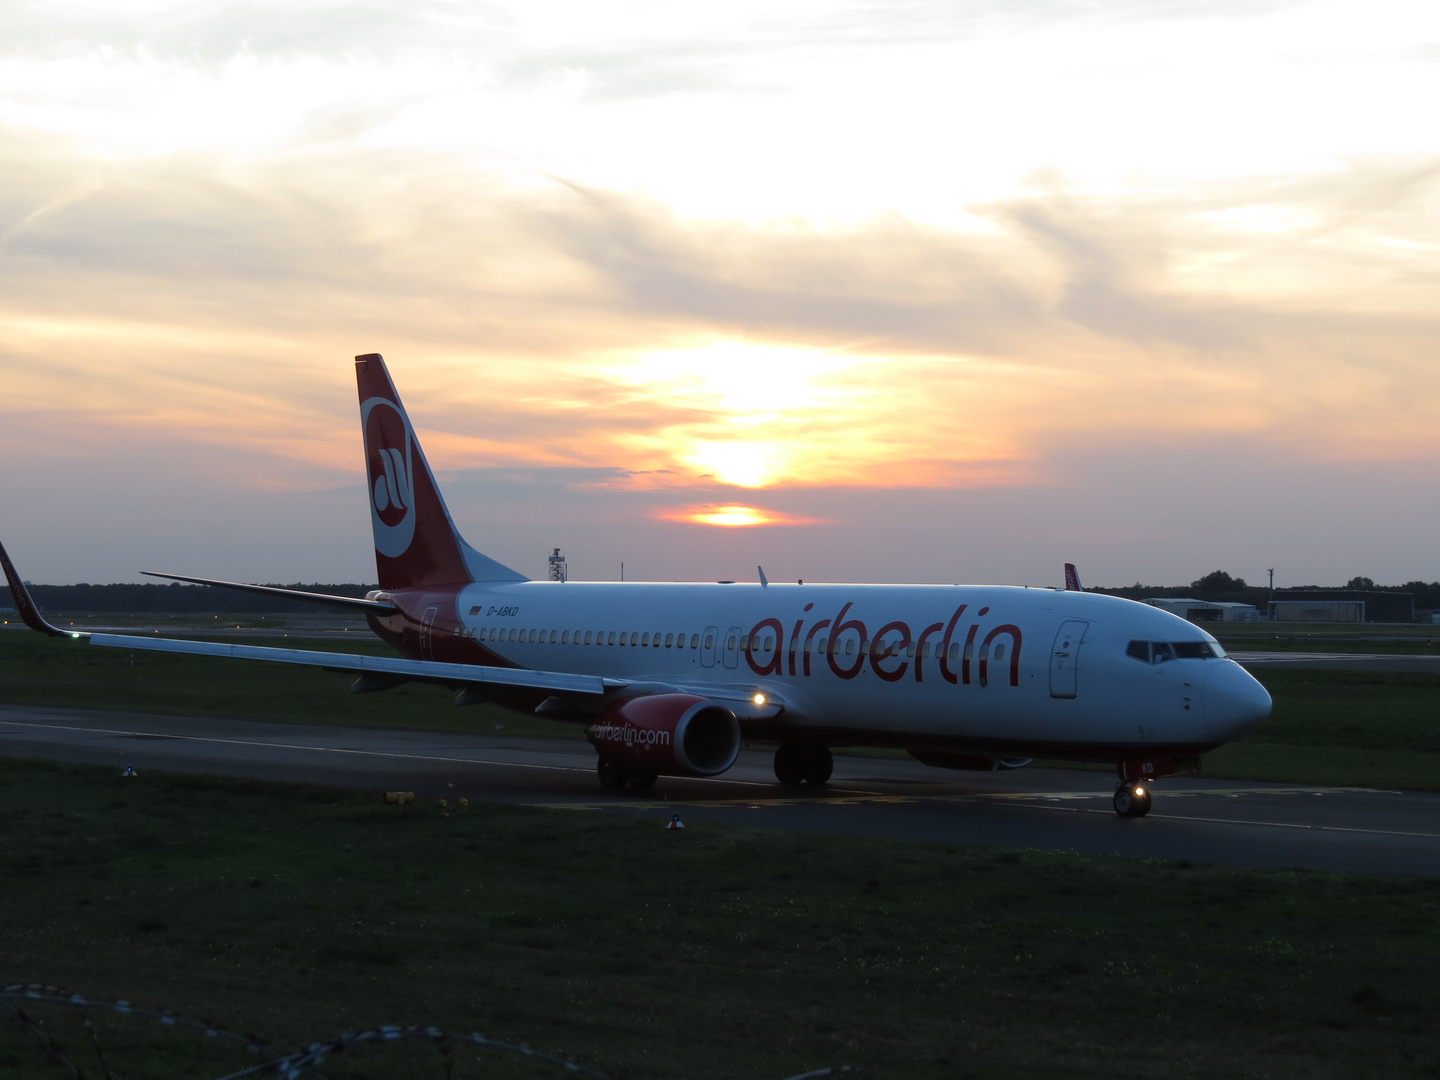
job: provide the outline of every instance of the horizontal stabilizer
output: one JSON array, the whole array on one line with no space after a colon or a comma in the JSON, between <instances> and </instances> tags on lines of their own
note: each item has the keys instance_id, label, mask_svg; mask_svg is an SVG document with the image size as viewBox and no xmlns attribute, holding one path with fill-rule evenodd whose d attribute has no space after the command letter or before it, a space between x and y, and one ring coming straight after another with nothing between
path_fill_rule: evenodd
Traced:
<instances>
[{"instance_id":1,"label":"horizontal stabilizer","mask_svg":"<svg viewBox=\"0 0 1440 1080\"><path fill-rule=\"evenodd\" d=\"M144 575L195 584L274 596L288 597L331 606L381 614L393 614L397 610L393 604L382 601L317 593L309 591L170 574L142 571Z\"/></svg>"}]
</instances>

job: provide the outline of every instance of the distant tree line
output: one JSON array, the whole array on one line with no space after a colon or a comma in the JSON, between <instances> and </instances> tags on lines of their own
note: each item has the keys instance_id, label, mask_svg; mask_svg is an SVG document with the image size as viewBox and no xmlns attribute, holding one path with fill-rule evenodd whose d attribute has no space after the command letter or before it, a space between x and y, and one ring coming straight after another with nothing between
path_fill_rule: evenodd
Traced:
<instances>
[{"instance_id":1,"label":"distant tree line","mask_svg":"<svg viewBox=\"0 0 1440 1080\"><path fill-rule=\"evenodd\" d=\"M69 586L31 585L29 590L37 605L44 611L77 613L250 614L313 613L336 610L311 602L285 597L274 597L206 586L172 584L120 584L98 585L84 583ZM378 586L362 584L310 584L296 583L279 587L346 596L361 597ZM0 606L14 607L14 599L8 586L0 586Z\"/></svg>"},{"instance_id":2,"label":"distant tree line","mask_svg":"<svg viewBox=\"0 0 1440 1080\"><path fill-rule=\"evenodd\" d=\"M1090 591L1140 600L1150 597L1188 597L1216 602L1234 602L1252 604L1263 612L1271 596L1269 587L1261 585L1250 585L1242 578L1232 577L1229 573L1217 570L1205 575L1186 586L1154 586L1137 583L1133 586L1117 588L1095 588ZM1368 577L1356 576L1342 586L1299 586L1295 588L1351 590L1408 593L1413 595L1415 609L1440 609L1440 582L1411 581L1397 586L1378 585Z\"/></svg>"},{"instance_id":3,"label":"distant tree line","mask_svg":"<svg viewBox=\"0 0 1440 1080\"><path fill-rule=\"evenodd\" d=\"M206 614L270 614L314 612L327 609L320 605L290 598L272 597L210 587L179 584L125 584L93 585L84 583L70 586L32 585L29 590L42 610L56 612ZM1140 600L1150 597L1191 597L1213 601L1248 603L1263 611L1271 595L1268 587L1248 585L1245 580L1217 570L1183 586L1136 585L1116 588L1092 588L1088 591ZM1412 593L1416 609L1440 609L1440 582L1411 581L1399 586L1376 585L1369 577L1355 577L1344 585L1329 588ZM295 583L280 587L361 598L377 585L357 584L313 584ZM0 606L15 606L8 587L0 585Z\"/></svg>"}]
</instances>

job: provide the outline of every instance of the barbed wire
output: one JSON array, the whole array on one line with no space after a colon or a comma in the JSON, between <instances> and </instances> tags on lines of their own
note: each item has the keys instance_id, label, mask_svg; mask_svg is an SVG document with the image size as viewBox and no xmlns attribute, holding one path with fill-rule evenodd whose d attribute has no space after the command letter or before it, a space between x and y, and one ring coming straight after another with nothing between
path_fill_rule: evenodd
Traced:
<instances>
[{"instance_id":1,"label":"barbed wire","mask_svg":"<svg viewBox=\"0 0 1440 1080\"><path fill-rule=\"evenodd\" d=\"M267 1059L257 1064L225 1075L216 1080L237 1080L270 1074L296 1080L306 1075L320 1076L317 1070L326 1058L407 1041L429 1042L440 1052L446 1077L452 1076L452 1046L471 1045L496 1052L512 1054L592 1080L614 1080L607 1074L571 1059L535 1050L526 1044L493 1039L476 1032L462 1033L447 1032L435 1026L388 1025L361 1032L344 1033L328 1040L310 1043L303 1048L283 1055L258 1037L233 1032L218 1024L184 1017L167 1009L148 1009L123 1001L96 1000L56 987L40 984L17 984L0 988L0 1004L15 1023L38 1041L39 1050L76 1080L84 1080L84 1072L66 1056L52 1037L17 1002L32 1002L69 1007L76 1012L88 1034L105 1080L114 1080L97 1032L86 1010L105 1010L122 1015L149 1019L169 1027L199 1033L205 1037L226 1042ZM828 1077L863 1077L861 1070L851 1066L831 1066L791 1076L785 1080L821 1080Z\"/></svg>"}]
</instances>

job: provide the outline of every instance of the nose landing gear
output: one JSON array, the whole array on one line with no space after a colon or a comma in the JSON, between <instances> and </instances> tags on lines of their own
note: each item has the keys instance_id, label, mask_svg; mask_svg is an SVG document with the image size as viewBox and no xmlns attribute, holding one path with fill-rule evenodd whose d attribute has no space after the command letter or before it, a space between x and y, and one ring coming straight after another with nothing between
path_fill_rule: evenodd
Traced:
<instances>
[{"instance_id":1,"label":"nose landing gear","mask_svg":"<svg viewBox=\"0 0 1440 1080\"><path fill-rule=\"evenodd\" d=\"M1133 783L1123 783L1117 788L1112 801L1116 813L1125 817L1144 817L1151 809L1151 794L1147 784Z\"/></svg>"}]
</instances>

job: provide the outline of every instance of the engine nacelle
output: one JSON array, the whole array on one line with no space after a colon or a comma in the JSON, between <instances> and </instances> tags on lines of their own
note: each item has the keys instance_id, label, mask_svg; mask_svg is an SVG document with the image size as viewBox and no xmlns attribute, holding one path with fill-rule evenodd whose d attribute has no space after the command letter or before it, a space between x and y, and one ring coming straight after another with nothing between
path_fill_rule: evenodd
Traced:
<instances>
[{"instance_id":1,"label":"engine nacelle","mask_svg":"<svg viewBox=\"0 0 1440 1080\"><path fill-rule=\"evenodd\" d=\"M602 757L626 768L670 775L714 776L726 771L734 764L740 748L741 736L738 721L731 710L710 700L693 695L663 694L623 699L609 704L585 733Z\"/></svg>"}]
</instances>

